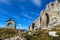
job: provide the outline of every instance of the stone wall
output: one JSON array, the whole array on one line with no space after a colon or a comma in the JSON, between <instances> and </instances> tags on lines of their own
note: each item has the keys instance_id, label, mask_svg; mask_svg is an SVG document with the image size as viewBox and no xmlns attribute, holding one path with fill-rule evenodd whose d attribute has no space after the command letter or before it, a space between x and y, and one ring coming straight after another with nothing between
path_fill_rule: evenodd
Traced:
<instances>
[{"instance_id":1,"label":"stone wall","mask_svg":"<svg viewBox=\"0 0 60 40\"><path fill-rule=\"evenodd\" d=\"M11 29L16 29L16 22L12 21L14 20L8 19L6 22L6 28ZM10 26L8 25L13 24Z\"/></svg>"}]
</instances>

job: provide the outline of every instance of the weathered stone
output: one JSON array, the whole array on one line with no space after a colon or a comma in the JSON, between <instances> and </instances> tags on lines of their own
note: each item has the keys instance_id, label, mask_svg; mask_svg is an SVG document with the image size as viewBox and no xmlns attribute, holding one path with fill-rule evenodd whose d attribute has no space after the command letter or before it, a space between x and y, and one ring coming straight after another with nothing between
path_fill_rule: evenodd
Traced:
<instances>
[{"instance_id":1,"label":"weathered stone","mask_svg":"<svg viewBox=\"0 0 60 40\"><path fill-rule=\"evenodd\" d=\"M48 29L57 25L60 24L60 20L59 22L60 18L60 3L58 1L60 0L55 0L55 2L50 2L50 3L46 5L46 8L40 12L40 16L30 25L29 29L32 31L32 30L41 29ZM34 26L31 25L34 23Z\"/></svg>"},{"instance_id":2,"label":"weathered stone","mask_svg":"<svg viewBox=\"0 0 60 40\"><path fill-rule=\"evenodd\" d=\"M57 35L55 31L51 31L50 33L49 31L49 35L54 37L58 37L60 35Z\"/></svg>"},{"instance_id":3,"label":"weathered stone","mask_svg":"<svg viewBox=\"0 0 60 40\"><path fill-rule=\"evenodd\" d=\"M16 29L16 21L15 23L12 19L8 19L6 22L6 28L11 29ZM11 24L12 24L12 26L8 26Z\"/></svg>"},{"instance_id":4,"label":"weathered stone","mask_svg":"<svg viewBox=\"0 0 60 40\"><path fill-rule=\"evenodd\" d=\"M22 38L19 40L27 40L27 38Z\"/></svg>"},{"instance_id":5,"label":"weathered stone","mask_svg":"<svg viewBox=\"0 0 60 40\"><path fill-rule=\"evenodd\" d=\"M30 35L33 35L33 33L31 32L27 33Z\"/></svg>"}]
</instances>

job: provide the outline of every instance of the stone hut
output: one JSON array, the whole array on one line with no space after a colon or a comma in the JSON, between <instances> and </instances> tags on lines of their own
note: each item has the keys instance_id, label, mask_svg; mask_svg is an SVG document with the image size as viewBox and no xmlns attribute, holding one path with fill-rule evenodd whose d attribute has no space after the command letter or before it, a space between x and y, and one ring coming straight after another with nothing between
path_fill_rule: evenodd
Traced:
<instances>
[{"instance_id":1,"label":"stone hut","mask_svg":"<svg viewBox=\"0 0 60 40\"><path fill-rule=\"evenodd\" d=\"M6 22L6 28L11 29L16 29L16 22L11 19L8 19Z\"/></svg>"}]
</instances>

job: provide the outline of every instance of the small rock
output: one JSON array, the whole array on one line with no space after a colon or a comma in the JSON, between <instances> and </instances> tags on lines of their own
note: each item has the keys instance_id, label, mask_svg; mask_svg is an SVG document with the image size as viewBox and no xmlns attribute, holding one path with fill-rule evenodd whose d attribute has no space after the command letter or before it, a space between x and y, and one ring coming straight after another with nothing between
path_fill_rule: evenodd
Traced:
<instances>
[{"instance_id":1,"label":"small rock","mask_svg":"<svg viewBox=\"0 0 60 40\"><path fill-rule=\"evenodd\" d=\"M31 32L27 33L30 35L33 35L33 33Z\"/></svg>"},{"instance_id":2,"label":"small rock","mask_svg":"<svg viewBox=\"0 0 60 40\"><path fill-rule=\"evenodd\" d=\"M54 37L58 37L60 35L56 35L56 32L54 31L50 32L49 31L49 35Z\"/></svg>"}]
</instances>

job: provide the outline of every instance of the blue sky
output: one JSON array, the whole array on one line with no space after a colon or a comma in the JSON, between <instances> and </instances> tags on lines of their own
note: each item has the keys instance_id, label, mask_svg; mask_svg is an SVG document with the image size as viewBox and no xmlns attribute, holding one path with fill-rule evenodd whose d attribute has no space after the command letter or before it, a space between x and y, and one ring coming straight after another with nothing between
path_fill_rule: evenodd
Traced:
<instances>
[{"instance_id":1,"label":"blue sky","mask_svg":"<svg viewBox=\"0 0 60 40\"><path fill-rule=\"evenodd\" d=\"M40 11L44 9L45 9L46 4L50 4L48 3L55 1L53 0L0 0L0 25L1 29L3 27L5 27L6 19L7 21L9 17L10 18L15 21L16 21L17 25L16 28L19 29L28 29L29 25L40 15Z\"/></svg>"}]
</instances>

